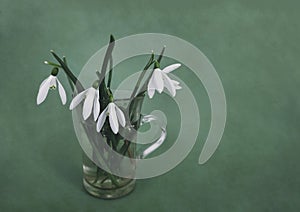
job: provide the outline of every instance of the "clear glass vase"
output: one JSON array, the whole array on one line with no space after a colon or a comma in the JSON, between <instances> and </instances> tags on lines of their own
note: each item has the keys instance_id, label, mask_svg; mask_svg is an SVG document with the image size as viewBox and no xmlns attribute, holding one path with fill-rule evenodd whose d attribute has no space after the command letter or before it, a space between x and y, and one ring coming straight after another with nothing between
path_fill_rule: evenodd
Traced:
<instances>
[{"instance_id":1,"label":"clear glass vase","mask_svg":"<svg viewBox=\"0 0 300 212\"><path fill-rule=\"evenodd\" d=\"M91 121L92 120L83 121L80 112L74 113L73 118L76 134L79 139L80 144L83 149L83 184L86 191L93 196L105 199L111 199L123 197L134 190L136 181L135 178L135 160L130 159L142 159L157 149L163 142L166 136L165 126L152 122L159 127L157 139L156 138L153 142L147 143L146 148L142 145L142 149L136 142L138 129L142 125L157 120L157 117L150 115L141 115L141 106L144 98L136 98L135 101L130 101L126 100L118 102L120 108L125 111L126 109L132 107L127 112L127 118L130 119L130 125L120 130L120 132L116 135L109 134L115 138L113 139L107 135L104 127L101 133L96 132L95 127L95 122ZM119 171L123 173L122 175L112 174L111 169ZM119 154L122 157L116 158L114 155L113 151ZM123 160L125 156L128 160ZM139 147L139 151L137 151L137 147Z\"/></svg>"},{"instance_id":2,"label":"clear glass vase","mask_svg":"<svg viewBox=\"0 0 300 212\"><path fill-rule=\"evenodd\" d=\"M84 187L88 193L94 196L101 198L108 199L112 199L122 197L128 194L134 190L136 179L124 178L117 176L111 174L99 167L92 161L89 158L84 152L83 154L83 183Z\"/></svg>"}]
</instances>

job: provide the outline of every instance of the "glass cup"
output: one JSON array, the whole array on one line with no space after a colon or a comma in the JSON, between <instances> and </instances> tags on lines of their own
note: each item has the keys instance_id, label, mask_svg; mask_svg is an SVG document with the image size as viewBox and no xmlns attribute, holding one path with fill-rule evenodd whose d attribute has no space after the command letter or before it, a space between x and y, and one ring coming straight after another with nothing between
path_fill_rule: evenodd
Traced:
<instances>
[{"instance_id":1,"label":"glass cup","mask_svg":"<svg viewBox=\"0 0 300 212\"><path fill-rule=\"evenodd\" d=\"M109 128L108 120L99 134L96 130L96 123L91 117L85 121L82 118L82 106L73 111L73 121L76 134L83 151L83 183L84 187L89 194L100 198L109 199L118 198L128 194L133 191L136 183L135 177L136 163L134 159L141 159L145 158L161 146L166 138L166 126L154 115L145 115L141 114L141 110L144 99L144 95L130 99L116 99L115 103L124 113L126 120L126 126L121 128L117 134L113 134ZM139 130L141 125L151 124L151 128L156 128L154 139L149 141L145 141Z\"/></svg>"}]
</instances>

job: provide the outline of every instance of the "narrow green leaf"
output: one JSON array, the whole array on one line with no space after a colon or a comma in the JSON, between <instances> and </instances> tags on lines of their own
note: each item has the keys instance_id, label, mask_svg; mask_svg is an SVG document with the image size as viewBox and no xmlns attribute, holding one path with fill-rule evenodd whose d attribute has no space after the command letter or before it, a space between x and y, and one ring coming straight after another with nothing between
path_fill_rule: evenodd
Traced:
<instances>
[{"instance_id":1,"label":"narrow green leaf","mask_svg":"<svg viewBox=\"0 0 300 212\"><path fill-rule=\"evenodd\" d=\"M113 36L111 34L110 38L110 42L107 49L104 59L101 70L100 77L100 82L104 81L105 76L109 60L112 54L113 49L115 45L115 41Z\"/></svg>"},{"instance_id":2,"label":"narrow green leaf","mask_svg":"<svg viewBox=\"0 0 300 212\"><path fill-rule=\"evenodd\" d=\"M110 38L110 42L106 51L106 52L102 66L101 71L101 73L97 73L99 80L100 83L99 88L99 94L100 98L99 101L101 102L100 107L101 112L105 109L109 102L109 96L107 87L105 83L105 75L109 61L112 56L112 51L114 47L115 43L115 40L113 36L111 34Z\"/></svg>"},{"instance_id":3,"label":"narrow green leaf","mask_svg":"<svg viewBox=\"0 0 300 212\"><path fill-rule=\"evenodd\" d=\"M124 143L120 149L120 151L119 152L123 155L125 155L130 145L130 142L126 140L125 139Z\"/></svg>"},{"instance_id":4,"label":"narrow green leaf","mask_svg":"<svg viewBox=\"0 0 300 212\"><path fill-rule=\"evenodd\" d=\"M68 77L67 77L69 84L71 88L72 92L74 92L74 85L70 78ZM63 56L63 60L66 65L67 65L67 61L65 56Z\"/></svg>"},{"instance_id":5,"label":"narrow green leaf","mask_svg":"<svg viewBox=\"0 0 300 212\"><path fill-rule=\"evenodd\" d=\"M109 61L109 74L107 86L109 89L111 86L112 77L113 67L113 60L112 56L110 56Z\"/></svg>"}]
</instances>

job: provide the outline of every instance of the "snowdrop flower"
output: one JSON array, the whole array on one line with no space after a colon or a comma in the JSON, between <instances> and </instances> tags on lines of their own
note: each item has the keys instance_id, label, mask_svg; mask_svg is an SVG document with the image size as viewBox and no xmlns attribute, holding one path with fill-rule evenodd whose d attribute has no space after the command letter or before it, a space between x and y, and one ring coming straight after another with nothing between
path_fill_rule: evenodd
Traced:
<instances>
[{"instance_id":1,"label":"snowdrop flower","mask_svg":"<svg viewBox=\"0 0 300 212\"><path fill-rule=\"evenodd\" d=\"M148 86L148 92L149 98L152 98L154 95L156 89L160 94L163 90L165 86L173 97L176 95L176 91L177 89L181 89L181 86L179 86L179 82L176 81L171 79L166 75L181 66L181 64L174 64L169 66L168 66L161 70L160 68L155 68L153 73L149 81Z\"/></svg>"},{"instance_id":2,"label":"snowdrop flower","mask_svg":"<svg viewBox=\"0 0 300 212\"><path fill-rule=\"evenodd\" d=\"M93 83L93 86L81 92L73 98L73 99L69 107L70 110L73 110L76 106L77 108L78 104L84 100L82 115L83 115L83 119L86 120L91 114L93 109L93 114L95 122L96 121L99 115L100 111L99 92L98 90L99 82L98 80Z\"/></svg>"},{"instance_id":3,"label":"snowdrop flower","mask_svg":"<svg viewBox=\"0 0 300 212\"><path fill-rule=\"evenodd\" d=\"M97 123L97 132L100 132L105 122L107 116L109 116L109 123L112 130L114 134L117 134L119 130L119 122L122 127L126 127L125 126L126 123L124 114L122 111L115 103L112 102L108 104L108 105L100 115L98 120Z\"/></svg>"},{"instance_id":4,"label":"snowdrop flower","mask_svg":"<svg viewBox=\"0 0 300 212\"><path fill-rule=\"evenodd\" d=\"M46 98L48 94L49 89L55 89L57 86L58 83L58 89L61 100L63 105L66 104L67 99L66 97L66 93L63 87L60 82L57 78L58 70L57 68L54 68L51 73L51 75L42 82L39 88L39 91L37 97L37 105L41 104Z\"/></svg>"}]
</instances>

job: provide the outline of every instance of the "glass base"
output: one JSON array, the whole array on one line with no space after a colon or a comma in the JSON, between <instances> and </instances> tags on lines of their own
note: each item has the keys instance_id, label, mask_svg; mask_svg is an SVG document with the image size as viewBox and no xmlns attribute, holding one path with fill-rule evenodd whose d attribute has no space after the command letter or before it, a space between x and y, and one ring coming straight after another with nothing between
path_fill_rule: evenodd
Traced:
<instances>
[{"instance_id":1,"label":"glass base","mask_svg":"<svg viewBox=\"0 0 300 212\"><path fill-rule=\"evenodd\" d=\"M98 167L84 154L83 157L83 184L86 191L93 196L100 198L107 199L113 199L122 197L128 194L134 190L136 179L123 178L116 176L110 174Z\"/></svg>"},{"instance_id":2,"label":"glass base","mask_svg":"<svg viewBox=\"0 0 300 212\"><path fill-rule=\"evenodd\" d=\"M106 199L113 199L122 197L130 193L134 190L135 186L135 180L133 179L128 182L128 184L121 186L123 187L111 188L100 188L95 186L90 183L84 178L83 180L83 184L86 191L91 195L99 198Z\"/></svg>"}]
</instances>

